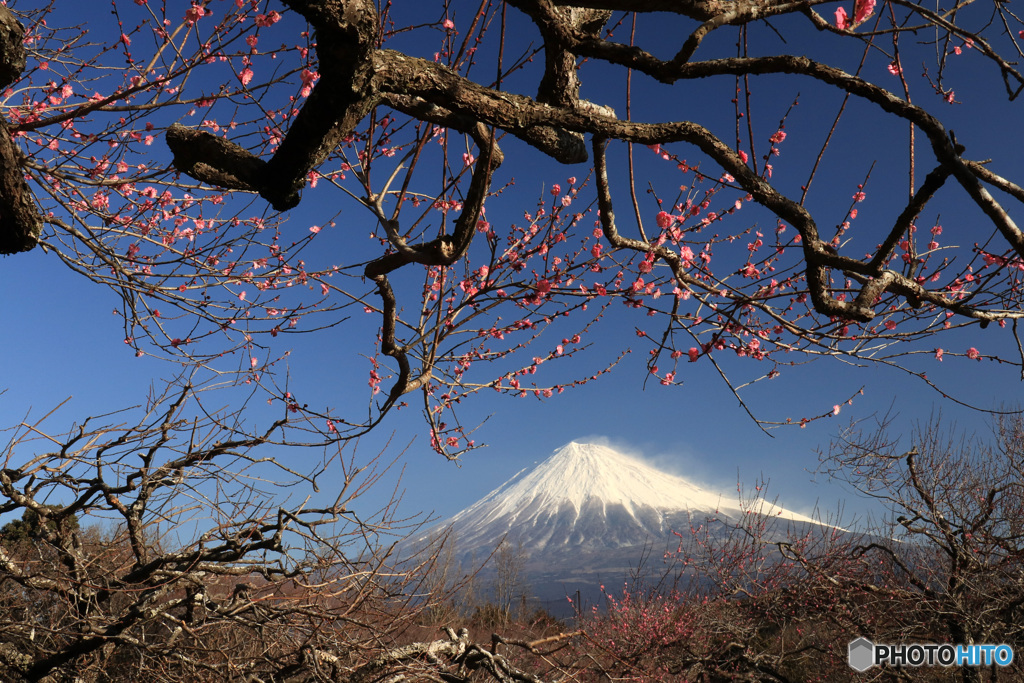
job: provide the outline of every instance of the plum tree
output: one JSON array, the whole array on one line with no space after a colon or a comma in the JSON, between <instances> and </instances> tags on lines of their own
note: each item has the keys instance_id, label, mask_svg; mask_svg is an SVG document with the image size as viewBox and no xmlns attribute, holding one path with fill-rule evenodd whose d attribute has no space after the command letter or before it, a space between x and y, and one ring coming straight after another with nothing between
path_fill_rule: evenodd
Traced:
<instances>
[{"instance_id":1,"label":"plum tree","mask_svg":"<svg viewBox=\"0 0 1024 683\"><path fill-rule=\"evenodd\" d=\"M114 2L109 26L71 29L78 17L56 4L37 10L5 8L6 168L5 253L41 246L122 295L126 342L138 350L201 363L233 357L234 370L292 408L299 408L274 381L273 364L258 357L264 337L352 324L360 311L377 317L378 339L354 346L370 356L371 416L318 415L324 439L361 434L413 392L421 393L435 449L454 457L472 444L457 419L445 418L467 395L487 389L518 396L550 396L601 374L613 361L543 382L542 362L578 356L613 301L617 320L631 309L651 374L664 384L678 384L686 361L712 363L735 390L736 357L755 362L751 381L774 379L799 355L895 365L930 384L920 358L990 358L1017 365L1006 343L940 342L945 331L993 325L1012 328L1020 314L1017 282L1024 239L1010 212L1024 192L993 163L968 158L964 143L990 142L1001 122L952 134L939 111L958 101L951 84L958 79L1001 79L1012 101L1023 80L1008 56L1019 52L1018 19L1002 4L936 10L913 3L862 1L826 20L819 3L595 2L572 5L546 0L439 7L432 14L365 1L295 2L197 2L183 10L163 2ZM502 198L521 169L549 161L550 194L516 220ZM855 169L833 149L850 126L857 146L898 134L907 145L884 143L879 162ZM807 121L779 102L782 76L839 111ZM801 37L813 57L779 52L775 33ZM621 226L611 199L621 191L631 199L631 217ZM792 143L790 116L798 117L804 141L821 134L822 143ZM651 148L660 168L632 156L637 142ZM938 212L958 203L955 226L942 228ZM686 99L695 120L679 119L669 102ZM984 107L1000 96L991 88L977 92L964 87ZM928 28L933 35L925 49L906 39ZM366 217L338 219L340 200ZM580 99L585 86L615 107ZM621 76L627 94L609 94L607 83ZM904 68L930 58L919 81ZM763 79L772 97L754 97L752 83ZM767 127L757 106L781 114ZM562 343L537 342L549 326ZM725 34L735 36L735 55L723 50ZM651 15L670 23L640 26ZM907 194L891 189L908 176ZM818 416L789 416L791 424Z\"/></svg>"},{"instance_id":2,"label":"plum tree","mask_svg":"<svg viewBox=\"0 0 1024 683\"><path fill-rule=\"evenodd\" d=\"M108 16L83 5L8 1L0 13L0 254L45 250L84 277L118 293L126 346L184 366L169 398L148 401L137 426L78 427L52 438L34 423L19 426L0 468L0 512L37 519L54 566L2 551L0 568L27 600L50 599L46 637L22 621L1 656L29 678L57 675L84 662L99 668L112 651L131 653L215 677L230 669L185 616L276 624L265 642L294 644L287 652L267 645L244 675L370 677L413 666L456 681L471 663L498 680L532 680L523 668L458 632L401 650L374 626L346 651L340 632L319 627L340 612L364 625L400 623L345 609L393 614L386 542L354 564L326 529L347 520L362 539L370 532L343 502L316 509L273 502L276 490L253 484L273 468L312 490L341 462L339 444L376 428L388 413L419 397L433 448L453 460L476 444L455 411L480 391L544 399L600 377L635 343L645 347L648 376L665 385L681 384L689 363L712 365L746 408L744 386L777 378L795 363L818 359L895 367L949 395L927 375L928 363L987 359L1020 369L1024 353L1017 341L1024 234L1014 220L1024 189L1013 180L1015 118L998 116L1024 85L1017 67L1024 27L1008 3L788 2L693 0L523 0L398 4L365 0L110 0ZM367 412L318 411L301 400L302 382L281 371L288 337L299 332L337 341L340 358L368 372ZM281 415L254 428L235 410L206 409L203 372L256 388ZM99 564L69 523L91 517L120 524ZM313 472L297 472L279 456L250 453L299 443L328 448ZM763 424L799 424L840 411L842 395L816 413L754 418ZM286 587L288 581L327 576L342 595ZM201 519L214 523L158 548L151 539ZM614 348L603 361L582 359L591 344ZM958 116L961 105L991 114L981 123ZM225 579L253 570L262 577L257 586ZM25 438L51 449L25 456ZM351 486L354 464L337 480Z\"/></svg>"}]
</instances>

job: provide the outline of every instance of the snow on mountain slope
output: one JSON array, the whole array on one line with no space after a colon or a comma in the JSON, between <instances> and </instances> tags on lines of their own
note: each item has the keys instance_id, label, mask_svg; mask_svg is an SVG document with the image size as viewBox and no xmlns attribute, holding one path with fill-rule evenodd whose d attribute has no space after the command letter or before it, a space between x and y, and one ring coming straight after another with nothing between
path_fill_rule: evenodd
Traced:
<instances>
[{"instance_id":1,"label":"snow on mountain slope","mask_svg":"<svg viewBox=\"0 0 1024 683\"><path fill-rule=\"evenodd\" d=\"M641 545L646 539L666 537L673 530L684 531L691 518L698 523L710 516L723 520L738 520L744 512L735 498L702 489L683 478L668 474L605 446L572 442L557 451L531 471L525 471L442 524L452 529L459 548L490 549L506 534L521 541L532 552L563 549L593 550ZM760 500L754 511L792 521L814 523L812 519Z\"/></svg>"}]
</instances>

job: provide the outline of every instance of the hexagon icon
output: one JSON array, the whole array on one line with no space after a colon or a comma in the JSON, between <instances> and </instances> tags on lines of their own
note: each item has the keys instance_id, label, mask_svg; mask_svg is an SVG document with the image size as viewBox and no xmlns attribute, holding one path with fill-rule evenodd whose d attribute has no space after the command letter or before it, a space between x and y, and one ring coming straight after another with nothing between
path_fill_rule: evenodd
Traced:
<instances>
[{"instance_id":1,"label":"hexagon icon","mask_svg":"<svg viewBox=\"0 0 1024 683\"><path fill-rule=\"evenodd\" d=\"M873 666L873 658L874 644L863 636L849 643L848 650L848 662L850 667L856 671L863 672L867 670Z\"/></svg>"}]
</instances>

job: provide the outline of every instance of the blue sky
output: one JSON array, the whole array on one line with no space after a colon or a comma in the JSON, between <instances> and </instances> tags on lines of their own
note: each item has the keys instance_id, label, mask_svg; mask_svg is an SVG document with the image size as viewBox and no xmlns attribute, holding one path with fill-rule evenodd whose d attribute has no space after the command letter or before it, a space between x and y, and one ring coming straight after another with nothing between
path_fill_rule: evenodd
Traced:
<instances>
[{"instance_id":1,"label":"blue sky","mask_svg":"<svg viewBox=\"0 0 1024 683\"><path fill-rule=\"evenodd\" d=\"M759 416L769 419L818 415L856 395L838 416L765 434L738 406L736 400L708 363L681 364L678 388L646 381L645 346L634 333L641 321L614 309L592 337L593 346L563 369L587 368L582 375L605 366L625 347L633 350L613 372L597 381L547 400L506 398L486 393L474 397L460 412L464 425L483 424L473 437L489 446L467 454L461 464L447 463L431 451L417 404L391 415L358 445L361 453L374 454L390 442L389 453L400 455L396 472L404 467L404 512L431 511L440 517L453 514L570 440L601 439L624 450L641 454L668 470L729 491L764 476L783 505L804 511L817 504L827 513L842 503L855 514L868 508L847 491L810 474L831 437L851 421L891 412L906 426L937 411L968 429L984 432L991 418L949 401L905 373L881 367L857 368L827 360L785 369L780 379L758 385L743 394ZM72 398L50 423L53 430L87 416L141 403L150 385L173 373L175 366L148 356L140 358L125 343L115 295L71 272L53 256L36 251L2 259L0 285L7 306L0 388L0 424L14 424L29 414L38 418L66 398ZM851 103L813 187L808 205L824 225L831 216L838 224L871 163L877 162L857 226L889 222L906 193L906 125L890 121L865 103ZM1007 103L995 70L968 51L948 73L961 104L947 105L919 79L912 79L914 99L937 114L975 159L993 158L992 169L1011 179L1024 175L1019 103ZM373 326L357 320L352 326L274 340L274 355L290 349L289 383L308 405L355 411L366 410L368 361L362 354L372 353ZM800 102L787 121L788 143L774 163L780 189L797 193L842 94L807 81L774 76L753 80L761 145L795 98ZM659 86L635 74L633 117L650 120L694 118L727 138L732 127L731 80ZM951 357L938 364L925 343L920 357L909 362L960 399L986 409L1016 403L1020 394L1020 368ZM587 172L585 167L560 167L534 151L509 142L498 182L514 179L517 185L487 207L490 221L516 221L550 185ZM303 234L307 225L323 225L340 205L346 228L365 232L372 219L338 193L308 192L302 205L286 215L286 226ZM952 244L967 245L985 237L971 232L982 219L965 205L963 192L953 189L922 216L922 224L939 217ZM1010 331L994 327L953 333L934 345L961 352L974 345L986 355L1018 356ZM859 57L858 50L836 51L836 39L812 34L799 48L781 46L772 32L759 26L752 34L755 48L827 55L843 64ZM613 106L622 117L625 73L585 66L583 96ZM658 15L641 17L641 31L666 55L679 43L683 21ZM664 183L670 168L648 149L635 148L640 177ZM629 216L620 145L612 173L620 222ZM731 54L736 32L726 29L711 38L698 55ZM326 258L343 249L348 235L339 227L322 242ZM867 65L872 79L885 85L885 56L873 55ZM532 94L535 70L511 80L508 87ZM643 213L652 221L657 208L638 186ZM729 361L741 377L760 370ZM752 211L737 220L766 220ZM779 21L782 30L795 29L794 20ZM918 182L930 168L922 161Z\"/></svg>"}]
</instances>

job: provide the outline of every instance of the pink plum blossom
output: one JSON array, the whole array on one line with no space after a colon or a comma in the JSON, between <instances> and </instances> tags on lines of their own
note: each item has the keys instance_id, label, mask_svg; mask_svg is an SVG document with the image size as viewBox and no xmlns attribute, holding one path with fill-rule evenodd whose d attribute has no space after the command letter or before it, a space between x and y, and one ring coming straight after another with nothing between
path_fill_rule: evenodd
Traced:
<instances>
[{"instance_id":1,"label":"pink plum blossom","mask_svg":"<svg viewBox=\"0 0 1024 683\"><path fill-rule=\"evenodd\" d=\"M256 25L260 27L269 27L281 19L281 15L277 11L272 11L267 14L258 14L255 19Z\"/></svg>"},{"instance_id":2,"label":"pink plum blossom","mask_svg":"<svg viewBox=\"0 0 1024 683\"><path fill-rule=\"evenodd\" d=\"M860 24L873 14L876 2L876 0L856 0L854 11L855 11L854 20L854 24Z\"/></svg>"},{"instance_id":3,"label":"pink plum blossom","mask_svg":"<svg viewBox=\"0 0 1024 683\"><path fill-rule=\"evenodd\" d=\"M188 25L193 25L201 18L210 14L210 11L199 5L193 4L191 8L185 12L185 20Z\"/></svg>"},{"instance_id":4,"label":"pink plum blossom","mask_svg":"<svg viewBox=\"0 0 1024 683\"><path fill-rule=\"evenodd\" d=\"M849 20L845 8L840 7L835 10L835 19L836 27L841 30L846 30L849 26Z\"/></svg>"},{"instance_id":5,"label":"pink plum blossom","mask_svg":"<svg viewBox=\"0 0 1024 683\"><path fill-rule=\"evenodd\" d=\"M307 69L303 69L300 75L303 85L300 93L303 97L307 97L311 94L312 88L320 76L318 72Z\"/></svg>"}]
</instances>

